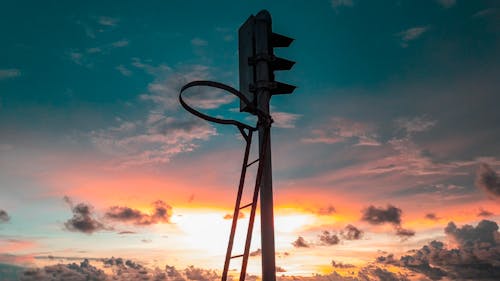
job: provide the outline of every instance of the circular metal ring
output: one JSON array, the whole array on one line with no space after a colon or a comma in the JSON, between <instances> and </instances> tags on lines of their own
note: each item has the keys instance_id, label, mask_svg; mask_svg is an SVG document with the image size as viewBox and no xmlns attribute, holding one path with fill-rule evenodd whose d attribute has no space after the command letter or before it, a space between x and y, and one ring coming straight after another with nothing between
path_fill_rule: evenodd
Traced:
<instances>
[{"instance_id":1,"label":"circular metal ring","mask_svg":"<svg viewBox=\"0 0 500 281\"><path fill-rule=\"evenodd\" d=\"M180 103L184 109L196 116L210 122L221 124L225 124L234 125L240 128L245 128L252 131L256 130L256 128L232 119L223 119L210 116L200 112L194 109L187 104L182 97L182 93L189 88L197 86L205 86L217 88L224 90L236 96L246 105L253 110L254 107L242 93L235 89L227 85L218 82L201 80L197 81L190 82L183 86L180 91L179 95L179 99Z\"/></svg>"}]
</instances>

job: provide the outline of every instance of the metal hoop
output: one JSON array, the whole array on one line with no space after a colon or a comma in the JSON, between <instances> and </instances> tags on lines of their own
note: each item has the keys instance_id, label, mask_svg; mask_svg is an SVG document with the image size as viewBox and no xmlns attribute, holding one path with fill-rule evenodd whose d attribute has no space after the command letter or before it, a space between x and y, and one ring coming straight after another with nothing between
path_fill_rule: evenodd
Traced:
<instances>
[{"instance_id":1,"label":"metal hoop","mask_svg":"<svg viewBox=\"0 0 500 281\"><path fill-rule=\"evenodd\" d=\"M242 93L235 89L227 85L218 82L201 80L197 81L190 82L183 86L180 91L179 95L179 99L180 103L184 109L196 116L210 122L221 124L232 125L237 126L241 132L243 128L247 129L250 131L254 131L257 129L251 126L232 119L223 119L210 116L200 112L189 106L184 100L182 96L182 93L189 88L197 86L205 86L212 87L224 90L236 96L247 106L254 111L255 108Z\"/></svg>"}]
</instances>

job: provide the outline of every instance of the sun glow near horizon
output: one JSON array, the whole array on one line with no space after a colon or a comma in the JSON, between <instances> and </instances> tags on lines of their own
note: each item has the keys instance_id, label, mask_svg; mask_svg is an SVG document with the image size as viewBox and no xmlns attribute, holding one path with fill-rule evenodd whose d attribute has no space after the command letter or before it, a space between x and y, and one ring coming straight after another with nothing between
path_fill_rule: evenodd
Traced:
<instances>
[{"instance_id":1,"label":"sun glow near horizon","mask_svg":"<svg viewBox=\"0 0 500 281\"><path fill-rule=\"evenodd\" d=\"M208 263L216 268L223 264L231 228L232 219L227 216L233 213L223 209L191 208L177 209L171 218L171 222L180 233L176 237L177 242L186 246L186 250L191 251L196 251L199 255L203 255ZM277 208L275 218L275 230L276 248L277 256L283 255L283 253L291 251L293 247L291 242L295 239L300 231L314 224L317 220L314 215L297 211L292 213L288 210L282 212ZM233 249L233 255L243 253L249 219L249 213L244 211L244 216L238 220ZM250 252L255 252L261 247L260 243L260 214L256 213L255 223L253 230ZM252 258L249 263L249 270L258 271L260 267L260 259ZM236 261L230 261L236 266L240 262Z\"/></svg>"}]
</instances>

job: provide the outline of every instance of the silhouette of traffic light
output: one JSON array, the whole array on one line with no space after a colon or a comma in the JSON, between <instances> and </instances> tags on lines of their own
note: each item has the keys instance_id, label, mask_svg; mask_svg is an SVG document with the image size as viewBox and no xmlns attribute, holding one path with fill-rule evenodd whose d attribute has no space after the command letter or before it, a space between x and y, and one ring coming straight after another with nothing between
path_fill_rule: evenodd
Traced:
<instances>
[{"instance_id":1,"label":"silhouette of traffic light","mask_svg":"<svg viewBox=\"0 0 500 281\"><path fill-rule=\"evenodd\" d=\"M293 92L296 87L292 85L276 81L274 71L286 70L290 70L296 62L274 56L274 48L287 47L293 42L292 38L272 32L272 23L270 14L264 10L255 15L251 15L248 19L239 29L239 63L240 91L250 102L255 109L257 106L257 95L260 89L268 90L271 95L280 94L289 94ZM240 111L245 111L254 113L244 102L240 102Z\"/></svg>"}]
</instances>

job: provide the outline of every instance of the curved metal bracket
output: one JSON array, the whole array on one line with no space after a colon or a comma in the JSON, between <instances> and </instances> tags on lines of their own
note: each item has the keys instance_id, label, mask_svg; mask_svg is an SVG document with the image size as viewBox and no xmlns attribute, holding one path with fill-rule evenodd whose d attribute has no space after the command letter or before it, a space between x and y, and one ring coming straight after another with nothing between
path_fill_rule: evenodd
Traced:
<instances>
[{"instance_id":1,"label":"curved metal bracket","mask_svg":"<svg viewBox=\"0 0 500 281\"><path fill-rule=\"evenodd\" d=\"M223 119L210 116L200 112L196 110L187 104L182 97L182 93L189 88L197 86L205 86L217 88L224 90L236 96L245 103L248 107L257 112L254 107L242 93L235 89L227 85L218 82L201 80L199 81L195 81L188 83L182 87L180 91L179 98L180 103L184 109L196 116L210 122L221 124L237 126L240 131L246 139L248 135L244 133L243 129L247 129L250 131L254 131L257 129L251 126L232 119Z\"/></svg>"}]
</instances>

